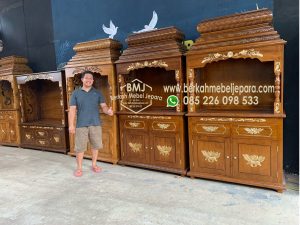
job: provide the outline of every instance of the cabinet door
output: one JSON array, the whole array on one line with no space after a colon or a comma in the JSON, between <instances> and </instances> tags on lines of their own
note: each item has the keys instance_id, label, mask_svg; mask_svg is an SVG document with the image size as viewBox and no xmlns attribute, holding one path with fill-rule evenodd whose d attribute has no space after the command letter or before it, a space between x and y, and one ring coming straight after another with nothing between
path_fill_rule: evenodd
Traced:
<instances>
[{"instance_id":1,"label":"cabinet door","mask_svg":"<svg viewBox=\"0 0 300 225\"><path fill-rule=\"evenodd\" d=\"M17 128L15 123L13 122L9 122L9 128L8 130L10 138L10 142L13 143L17 141Z\"/></svg>"},{"instance_id":2,"label":"cabinet door","mask_svg":"<svg viewBox=\"0 0 300 225\"><path fill-rule=\"evenodd\" d=\"M277 143L270 140L241 139L233 139L233 176L236 178L245 179L251 181L251 180L258 181L266 181L271 182L277 180Z\"/></svg>"},{"instance_id":3,"label":"cabinet door","mask_svg":"<svg viewBox=\"0 0 300 225\"><path fill-rule=\"evenodd\" d=\"M175 168L180 168L180 164L182 163L180 158L179 141L179 136L174 133L153 132L151 136L150 153L151 160L151 164L158 166L168 167Z\"/></svg>"},{"instance_id":4,"label":"cabinet door","mask_svg":"<svg viewBox=\"0 0 300 225\"><path fill-rule=\"evenodd\" d=\"M5 143L9 142L9 136L8 123L3 121L1 121L0 124L0 141Z\"/></svg>"},{"instance_id":5,"label":"cabinet door","mask_svg":"<svg viewBox=\"0 0 300 225\"><path fill-rule=\"evenodd\" d=\"M112 151L113 145L111 137L111 133L110 129L106 127L102 127L102 136L103 150L102 148L99 152L99 156L106 158L111 158L112 154Z\"/></svg>"},{"instance_id":6,"label":"cabinet door","mask_svg":"<svg viewBox=\"0 0 300 225\"><path fill-rule=\"evenodd\" d=\"M124 130L123 133L122 137L123 139L122 154L121 158L124 160L132 162L140 163L144 163L148 164L149 162L147 158L148 142L147 138L145 133L141 132Z\"/></svg>"},{"instance_id":7,"label":"cabinet door","mask_svg":"<svg viewBox=\"0 0 300 225\"><path fill-rule=\"evenodd\" d=\"M230 175L230 141L228 138L212 137L203 136L197 135L192 135L192 152L190 152L190 158L191 170L196 172L212 174L217 175Z\"/></svg>"}]
</instances>

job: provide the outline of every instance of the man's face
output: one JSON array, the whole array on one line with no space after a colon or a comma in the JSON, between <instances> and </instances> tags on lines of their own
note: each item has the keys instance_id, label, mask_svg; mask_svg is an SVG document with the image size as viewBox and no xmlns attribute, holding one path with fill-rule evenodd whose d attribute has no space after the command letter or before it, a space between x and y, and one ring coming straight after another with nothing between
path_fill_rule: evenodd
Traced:
<instances>
[{"instance_id":1,"label":"man's face","mask_svg":"<svg viewBox=\"0 0 300 225\"><path fill-rule=\"evenodd\" d=\"M83 86L87 87L91 87L94 81L93 76L92 74L85 74L83 78L81 78L83 85Z\"/></svg>"}]
</instances>

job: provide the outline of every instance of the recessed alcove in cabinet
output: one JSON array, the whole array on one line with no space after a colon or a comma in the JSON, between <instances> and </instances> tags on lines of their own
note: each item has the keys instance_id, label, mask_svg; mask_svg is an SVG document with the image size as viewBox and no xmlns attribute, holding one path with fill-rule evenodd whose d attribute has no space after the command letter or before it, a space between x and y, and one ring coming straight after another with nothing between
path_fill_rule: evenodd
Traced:
<instances>
[{"instance_id":1,"label":"recessed alcove in cabinet","mask_svg":"<svg viewBox=\"0 0 300 225\"><path fill-rule=\"evenodd\" d=\"M127 110L135 112L151 112L155 113L166 112L172 112L176 113L176 107L167 107L167 99L169 95L174 94L174 92L167 92L165 89L168 87L174 88L177 84L175 77L175 70L167 70L163 68L143 68L131 71L130 71L128 75L124 76L124 84L120 90L121 96L124 97L119 99L121 104L120 108L127 108ZM177 94L175 91L175 95Z\"/></svg>"},{"instance_id":2,"label":"recessed alcove in cabinet","mask_svg":"<svg viewBox=\"0 0 300 225\"><path fill-rule=\"evenodd\" d=\"M195 68L195 91L199 92L194 94L199 97L199 104L195 104L195 112L210 112L219 111L223 112L227 111L238 112L269 113L273 114L275 97L274 72L274 62L270 61L262 62L258 59L244 58L240 59L232 59L222 60L215 62L207 63L203 68Z\"/></svg>"}]
</instances>

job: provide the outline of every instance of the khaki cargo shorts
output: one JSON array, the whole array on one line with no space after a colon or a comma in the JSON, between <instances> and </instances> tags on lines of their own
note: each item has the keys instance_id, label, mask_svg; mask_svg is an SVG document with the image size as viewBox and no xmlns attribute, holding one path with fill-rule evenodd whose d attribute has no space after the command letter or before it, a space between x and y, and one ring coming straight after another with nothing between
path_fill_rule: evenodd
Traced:
<instances>
[{"instance_id":1,"label":"khaki cargo shorts","mask_svg":"<svg viewBox=\"0 0 300 225\"><path fill-rule=\"evenodd\" d=\"M102 127L100 126L87 126L89 127L84 127L76 128L75 135L75 148L74 148L76 152L83 152L87 150L87 146L88 142L90 143L92 151L93 150L98 150L103 148L102 137Z\"/></svg>"}]
</instances>

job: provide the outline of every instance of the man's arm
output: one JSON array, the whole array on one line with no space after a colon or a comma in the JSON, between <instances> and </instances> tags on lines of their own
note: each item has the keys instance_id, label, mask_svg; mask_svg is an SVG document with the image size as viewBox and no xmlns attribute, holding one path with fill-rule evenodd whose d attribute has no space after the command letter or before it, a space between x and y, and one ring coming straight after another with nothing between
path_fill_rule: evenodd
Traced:
<instances>
[{"instance_id":1,"label":"man's arm","mask_svg":"<svg viewBox=\"0 0 300 225\"><path fill-rule=\"evenodd\" d=\"M69 109L69 132L73 134L75 133L75 122L76 110L76 106L70 106Z\"/></svg>"},{"instance_id":2,"label":"man's arm","mask_svg":"<svg viewBox=\"0 0 300 225\"><path fill-rule=\"evenodd\" d=\"M113 111L111 106L109 109L106 103L101 103L100 105L104 113L110 116L114 115L113 114Z\"/></svg>"}]
</instances>

